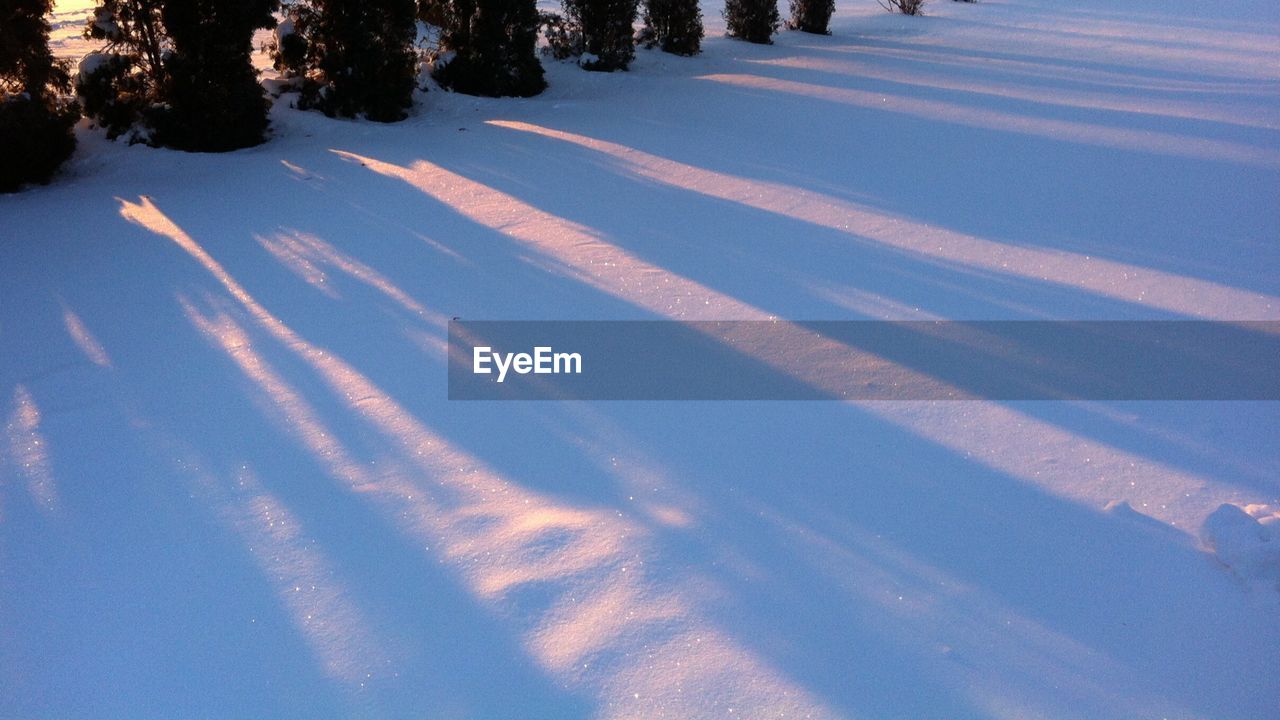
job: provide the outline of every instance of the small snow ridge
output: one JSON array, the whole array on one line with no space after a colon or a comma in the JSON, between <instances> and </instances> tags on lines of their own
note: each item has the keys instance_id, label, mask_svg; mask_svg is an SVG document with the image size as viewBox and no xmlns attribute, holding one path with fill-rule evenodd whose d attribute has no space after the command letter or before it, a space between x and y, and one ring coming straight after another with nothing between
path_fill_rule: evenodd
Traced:
<instances>
[{"instance_id":1,"label":"small snow ridge","mask_svg":"<svg viewBox=\"0 0 1280 720\"><path fill-rule=\"evenodd\" d=\"M1104 505L1104 511L1117 518L1121 518L1131 522L1136 523L1152 532L1157 532L1169 537L1181 535L1181 531L1177 529L1175 525L1134 509L1128 501L1114 500Z\"/></svg>"},{"instance_id":2,"label":"small snow ridge","mask_svg":"<svg viewBox=\"0 0 1280 720\"><path fill-rule=\"evenodd\" d=\"M1206 519L1202 531L1202 540L1219 561L1249 584L1271 586L1280 592L1280 539L1276 536L1280 526L1280 512L1276 512L1266 505L1249 505L1243 508L1232 504L1223 504Z\"/></svg>"}]
</instances>

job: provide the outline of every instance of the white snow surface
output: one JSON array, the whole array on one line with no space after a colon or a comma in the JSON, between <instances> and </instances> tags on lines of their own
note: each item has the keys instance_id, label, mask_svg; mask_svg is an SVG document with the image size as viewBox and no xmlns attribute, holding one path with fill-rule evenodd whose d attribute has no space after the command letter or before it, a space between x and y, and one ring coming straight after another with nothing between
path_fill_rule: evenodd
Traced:
<instances>
[{"instance_id":1,"label":"white snow surface","mask_svg":"<svg viewBox=\"0 0 1280 720\"><path fill-rule=\"evenodd\" d=\"M550 88L538 98L493 100L429 91L403 124L336 121L277 102L269 143L226 155L196 155L109 142L83 124L76 156L56 182L0 201L0 718L1259 718L1280 716L1280 594L1269 580L1280 491L1277 403L448 403L443 348L448 318L487 319L1280 319L1280 5L1232 0L930 2L925 18L888 16L871 1L840 4L829 38L784 31L770 47L725 40L718 6L704 5L709 39L694 59L641 50L630 73L601 74L546 60ZM64 32L59 52L87 49Z\"/></svg>"}]
</instances>

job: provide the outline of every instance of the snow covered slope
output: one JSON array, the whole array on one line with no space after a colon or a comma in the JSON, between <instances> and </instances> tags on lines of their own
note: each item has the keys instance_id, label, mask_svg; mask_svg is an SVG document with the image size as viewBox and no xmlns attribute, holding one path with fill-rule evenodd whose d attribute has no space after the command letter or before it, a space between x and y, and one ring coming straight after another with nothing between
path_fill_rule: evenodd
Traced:
<instances>
[{"instance_id":1,"label":"snow covered slope","mask_svg":"<svg viewBox=\"0 0 1280 720\"><path fill-rule=\"evenodd\" d=\"M531 100L489 100L429 91L412 119L393 126L330 120L277 105L271 142L231 155L201 156L108 143L85 128L76 158L56 184L0 199L0 718L1146 718L1259 718L1280 716L1280 600L1270 544L1280 503L1280 410L1275 403L449 403L445 399L444 330L447 319L789 318L1280 319L1280 9L1267 3L1134 0L931 2L924 18L894 17L863 1L841 4L829 38L784 32L767 48L722 39L718 6L705 5L709 39L696 59L641 52L632 72L602 76L548 61L549 91Z\"/></svg>"}]
</instances>

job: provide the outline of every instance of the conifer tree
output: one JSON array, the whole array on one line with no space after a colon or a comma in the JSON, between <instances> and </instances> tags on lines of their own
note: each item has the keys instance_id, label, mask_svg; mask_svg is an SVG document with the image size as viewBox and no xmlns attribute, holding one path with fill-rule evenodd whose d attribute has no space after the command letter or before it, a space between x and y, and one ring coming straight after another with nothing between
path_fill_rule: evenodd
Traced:
<instances>
[{"instance_id":1,"label":"conifer tree","mask_svg":"<svg viewBox=\"0 0 1280 720\"><path fill-rule=\"evenodd\" d=\"M830 35L829 22L835 8L835 0L791 0L790 5L791 17L787 24L789 28L815 34Z\"/></svg>"},{"instance_id":2,"label":"conifer tree","mask_svg":"<svg viewBox=\"0 0 1280 720\"><path fill-rule=\"evenodd\" d=\"M278 68L301 80L301 107L319 109L329 116L364 117L375 121L392 122L403 119L412 103L412 93L416 86L417 56L415 49L417 3L413 0L299 0L288 7L291 33L281 38L277 50L276 63Z\"/></svg>"},{"instance_id":3,"label":"conifer tree","mask_svg":"<svg viewBox=\"0 0 1280 720\"><path fill-rule=\"evenodd\" d=\"M767 44L772 42L772 36L779 26L780 19L777 7L777 0L727 0L723 13L727 23L727 34L731 37L735 37L755 43Z\"/></svg>"},{"instance_id":4,"label":"conifer tree","mask_svg":"<svg viewBox=\"0 0 1280 720\"><path fill-rule=\"evenodd\" d=\"M444 26L441 41L442 50L452 54L451 58L436 69L433 76L441 85L467 94L487 96L532 96L542 91L546 85L541 64L536 54L539 19L535 0L443 0L442 11Z\"/></svg>"},{"instance_id":5,"label":"conifer tree","mask_svg":"<svg viewBox=\"0 0 1280 720\"><path fill-rule=\"evenodd\" d=\"M192 151L219 152L260 144L264 138L268 106L251 60L253 34L256 29L273 26L278 0L102 0L85 34L107 42L104 52L91 54L82 61L77 87L87 114L96 119L112 138L127 134L131 140Z\"/></svg>"},{"instance_id":6,"label":"conifer tree","mask_svg":"<svg viewBox=\"0 0 1280 720\"><path fill-rule=\"evenodd\" d=\"M626 70L634 57L634 24L638 9L638 0L563 0L566 20L570 25L580 28L583 53L581 64L585 69L603 71Z\"/></svg>"},{"instance_id":7,"label":"conifer tree","mask_svg":"<svg viewBox=\"0 0 1280 720\"><path fill-rule=\"evenodd\" d=\"M54 60L48 46L49 25L45 17L51 9L52 0L0 0L0 147L0 192L14 192L27 182L47 182L74 150L75 142L72 127L79 115L77 106L65 97L71 85L65 68Z\"/></svg>"},{"instance_id":8,"label":"conifer tree","mask_svg":"<svg viewBox=\"0 0 1280 720\"><path fill-rule=\"evenodd\" d=\"M645 27L643 37L648 46L658 45L663 51L679 55L691 56L699 53L701 40L704 34L701 12L698 0L646 0L644 12Z\"/></svg>"},{"instance_id":9,"label":"conifer tree","mask_svg":"<svg viewBox=\"0 0 1280 720\"><path fill-rule=\"evenodd\" d=\"M102 0L85 31L87 38L106 41L102 51L89 54L81 60L76 86L85 114L106 130L108 138L113 139L127 134L131 141L149 141L151 132L144 117L151 107L163 104L159 91L163 81L163 57L171 50L161 19L161 0Z\"/></svg>"},{"instance_id":10,"label":"conifer tree","mask_svg":"<svg viewBox=\"0 0 1280 720\"><path fill-rule=\"evenodd\" d=\"M169 106L155 115L156 141L160 144L185 150L224 151L260 144L264 137L269 106L252 63L252 36L256 29L273 26L277 0L166 0L162 13L163 23L173 43L174 53L166 62L165 83L161 93Z\"/></svg>"}]
</instances>

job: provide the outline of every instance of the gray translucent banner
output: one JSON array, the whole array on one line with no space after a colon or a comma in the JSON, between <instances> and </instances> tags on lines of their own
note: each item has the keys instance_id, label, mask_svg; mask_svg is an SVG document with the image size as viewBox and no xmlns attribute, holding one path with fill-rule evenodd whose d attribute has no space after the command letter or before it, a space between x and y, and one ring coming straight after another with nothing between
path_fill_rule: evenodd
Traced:
<instances>
[{"instance_id":1,"label":"gray translucent banner","mask_svg":"<svg viewBox=\"0 0 1280 720\"><path fill-rule=\"evenodd\" d=\"M449 398L456 400L907 400L970 399L1015 400L1280 400L1280 322L1134 321L983 321L979 322L785 321L452 321L449 326Z\"/></svg>"}]
</instances>

